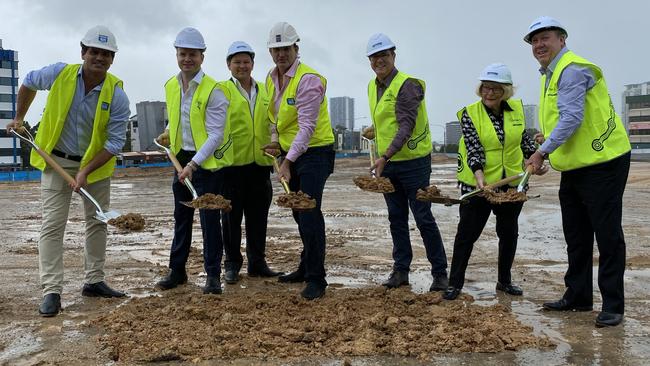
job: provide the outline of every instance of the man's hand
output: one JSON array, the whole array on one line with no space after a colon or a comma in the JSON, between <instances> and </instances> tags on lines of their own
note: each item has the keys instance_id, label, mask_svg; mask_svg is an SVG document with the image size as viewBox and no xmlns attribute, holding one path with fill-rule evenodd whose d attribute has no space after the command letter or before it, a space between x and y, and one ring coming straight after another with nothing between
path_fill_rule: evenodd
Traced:
<instances>
[{"instance_id":1,"label":"man's hand","mask_svg":"<svg viewBox=\"0 0 650 366\"><path fill-rule=\"evenodd\" d=\"M367 139L371 140L375 138L375 130L373 125L367 127L362 130L362 136Z\"/></svg>"},{"instance_id":2,"label":"man's hand","mask_svg":"<svg viewBox=\"0 0 650 366\"><path fill-rule=\"evenodd\" d=\"M16 130L16 132L20 134L24 129L23 125L23 121L15 119L13 120L7 124L6 128L8 135L12 130Z\"/></svg>"},{"instance_id":3,"label":"man's hand","mask_svg":"<svg viewBox=\"0 0 650 366\"><path fill-rule=\"evenodd\" d=\"M476 179L477 183L477 188L482 189L486 186L486 184L483 170L479 169L474 172L474 175Z\"/></svg>"},{"instance_id":4,"label":"man's hand","mask_svg":"<svg viewBox=\"0 0 650 366\"><path fill-rule=\"evenodd\" d=\"M272 143L263 146L262 149L263 151L276 157L281 154L280 153L280 144L277 142L270 142Z\"/></svg>"},{"instance_id":5,"label":"man's hand","mask_svg":"<svg viewBox=\"0 0 650 366\"><path fill-rule=\"evenodd\" d=\"M169 131L168 129L165 129L162 134L159 135L156 139L158 143L164 146L170 146L170 142Z\"/></svg>"},{"instance_id":6,"label":"man's hand","mask_svg":"<svg viewBox=\"0 0 650 366\"><path fill-rule=\"evenodd\" d=\"M278 176L278 180L282 180L283 179L287 182L289 182L291 178L290 168L292 162L289 160L285 158L280 166L280 170L281 171L277 172Z\"/></svg>"},{"instance_id":7,"label":"man's hand","mask_svg":"<svg viewBox=\"0 0 650 366\"><path fill-rule=\"evenodd\" d=\"M540 133L536 133L533 138L536 143L540 145L544 143L545 141L545 139L543 133L539 132Z\"/></svg>"},{"instance_id":8,"label":"man's hand","mask_svg":"<svg viewBox=\"0 0 650 366\"><path fill-rule=\"evenodd\" d=\"M192 176L193 170L190 166L185 166L178 176L179 181L184 184L184 180L187 179L192 180Z\"/></svg>"},{"instance_id":9,"label":"man's hand","mask_svg":"<svg viewBox=\"0 0 650 366\"><path fill-rule=\"evenodd\" d=\"M87 179L87 174L84 169L82 169L76 174L75 179L75 184L70 184L70 187L76 192L80 192L78 191L82 188L86 188L88 184Z\"/></svg>"},{"instance_id":10,"label":"man's hand","mask_svg":"<svg viewBox=\"0 0 650 366\"><path fill-rule=\"evenodd\" d=\"M540 175L545 174L548 169L548 167L543 167L544 159L542 154L540 150L538 150L532 155L531 155L529 159L525 161L526 168L529 164L533 166L533 174Z\"/></svg>"},{"instance_id":11,"label":"man's hand","mask_svg":"<svg viewBox=\"0 0 650 366\"><path fill-rule=\"evenodd\" d=\"M375 160L375 164L371 166L370 171L372 173L374 169L374 173L376 177L381 177L384 169L387 162L385 158L383 156Z\"/></svg>"}]
</instances>

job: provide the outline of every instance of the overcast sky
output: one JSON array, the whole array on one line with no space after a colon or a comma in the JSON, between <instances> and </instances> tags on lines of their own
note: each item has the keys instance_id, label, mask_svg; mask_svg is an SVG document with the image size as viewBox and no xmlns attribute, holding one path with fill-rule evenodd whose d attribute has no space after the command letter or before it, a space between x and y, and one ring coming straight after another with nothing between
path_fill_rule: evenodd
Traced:
<instances>
[{"instance_id":1,"label":"overcast sky","mask_svg":"<svg viewBox=\"0 0 650 366\"><path fill-rule=\"evenodd\" d=\"M2 15L0 34L4 48L19 51L19 82L28 71L59 61L70 63L81 63L79 41L90 27L99 24L107 25L116 35L119 48L111 72L123 79L133 115L136 102L164 100L163 82L178 71L172 44L177 32L185 26L197 27L203 34L207 45L203 70L218 80L230 77L224 61L228 45L235 40L247 41L257 52L254 77L262 81L273 63L265 47L270 28L276 21L287 21L295 27L301 39L300 58L328 79L327 97L348 96L355 98L356 127L370 124L366 90L368 81L374 76L364 51L370 34L381 32L388 34L397 46L396 66L400 70L425 80L427 84L426 102L434 140L442 140L444 123L453 120L458 109L479 99L474 93L480 71L489 63L503 62L510 66L517 91L515 97L522 98L525 104L538 104L538 63L532 56L530 46L522 40L528 26L539 15L548 15L557 18L569 32L567 44L570 49L602 67L615 105L619 114L623 85L650 81L650 21L650 2L644 0L592 1L490 1L480 0L462 1L358 0L354 1L294 0L199 1L195 0L119 0L105 1L83 0L0 0ZM30 123L39 120L47 92L39 92L26 118Z\"/></svg>"}]
</instances>

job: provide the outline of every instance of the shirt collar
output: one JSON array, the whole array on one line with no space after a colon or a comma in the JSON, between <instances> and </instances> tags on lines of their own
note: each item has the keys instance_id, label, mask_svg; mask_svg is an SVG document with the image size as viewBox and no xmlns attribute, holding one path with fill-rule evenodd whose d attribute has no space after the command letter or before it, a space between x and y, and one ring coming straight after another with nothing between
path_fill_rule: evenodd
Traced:
<instances>
[{"instance_id":1,"label":"shirt collar","mask_svg":"<svg viewBox=\"0 0 650 366\"><path fill-rule=\"evenodd\" d=\"M542 67L538 71L542 74L547 74L545 73L551 74L553 73L556 66L560 59L565 53L569 51L567 47L565 45L546 68Z\"/></svg>"},{"instance_id":2,"label":"shirt collar","mask_svg":"<svg viewBox=\"0 0 650 366\"><path fill-rule=\"evenodd\" d=\"M205 75L201 68L199 71L191 81L190 79L190 83L193 83L200 84L204 75ZM180 71L177 75L177 79L182 85L182 77Z\"/></svg>"},{"instance_id":3,"label":"shirt collar","mask_svg":"<svg viewBox=\"0 0 650 366\"><path fill-rule=\"evenodd\" d=\"M237 78L231 76L231 80L234 82L236 86L242 88L243 90L243 87L240 82ZM254 78L251 75L251 86L257 88L257 84Z\"/></svg>"},{"instance_id":4,"label":"shirt collar","mask_svg":"<svg viewBox=\"0 0 650 366\"><path fill-rule=\"evenodd\" d=\"M385 88L387 88L390 84L398 72L397 68L393 68L393 69L389 75L383 80L381 80L378 78L375 79L376 84Z\"/></svg>"},{"instance_id":5,"label":"shirt collar","mask_svg":"<svg viewBox=\"0 0 650 366\"><path fill-rule=\"evenodd\" d=\"M290 78L294 77L298 66L299 66L300 62L300 58L301 57L297 56L295 61L285 73L283 76L290 77ZM277 66L276 65L272 71L272 74L277 75L279 75L279 71Z\"/></svg>"},{"instance_id":6,"label":"shirt collar","mask_svg":"<svg viewBox=\"0 0 650 366\"><path fill-rule=\"evenodd\" d=\"M83 82L83 63L79 68L77 73L77 77ZM92 89L93 91L98 90L100 91L103 86L103 82L105 81L103 81L100 83Z\"/></svg>"}]
</instances>

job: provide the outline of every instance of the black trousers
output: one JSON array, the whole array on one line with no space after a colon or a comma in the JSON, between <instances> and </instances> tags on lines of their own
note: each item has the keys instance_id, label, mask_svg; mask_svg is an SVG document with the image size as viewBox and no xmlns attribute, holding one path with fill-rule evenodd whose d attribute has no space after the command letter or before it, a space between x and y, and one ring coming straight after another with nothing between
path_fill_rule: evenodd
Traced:
<instances>
[{"instance_id":1,"label":"black trousers","mask_svg":"<svg viewBox=\"0 0 650 366\"><path fill-rule=\"evenodd\" d=\"M243 264L243 258L240 250L242 234L241 225L243 216L245 219L246 245L246 253L249 271L261 268L266 265L265 255L268 214L273 192L270 180L270 173L271 167L253 164L223 168L225 182L223 192L224 197L231 200L232 209L229 213L222 212L222 225L225 254L224 266L226 270L232 269L239 271Z\"/></svg>"},{"instance_id":2,"label":"black trousers","mask_svg":"<svg viewBox=\"0 0 650 366\"><path fill-rule=\"evenodd\" d=\"M578 305L593 305L593 253L594 235L598 246L599 256L598 283L602 298L602 311L624 314L624 286L623 282L626 251L623 231L621 226L622 216L622 199L630 167L630 152L608 162L561 173L559 196L561 207L563 229L567 245L568 269L565 275L565 284L567 288L564 297L568 302Z\"/></svg>"},{"instance_id":3,"label":"black trousers","mask_svg":"<svg viewBox=\"0 0 650 366\"><path fill-rule=\"evenodd\" d=\"M462 288L464 284L465 274L474 244L479 238L492 211L496 217L496 232L499 239L498 246L498 281L503 284L511 284L511 269L517 247L518 233L518 218L523 206L522 202L514 203L491 204L484 197L477 196L470 198L468 203L460 205L459 210L460 218L454 243L453 254L449 281L449 285L458 288Z\"/></svg>"}]
</instances>

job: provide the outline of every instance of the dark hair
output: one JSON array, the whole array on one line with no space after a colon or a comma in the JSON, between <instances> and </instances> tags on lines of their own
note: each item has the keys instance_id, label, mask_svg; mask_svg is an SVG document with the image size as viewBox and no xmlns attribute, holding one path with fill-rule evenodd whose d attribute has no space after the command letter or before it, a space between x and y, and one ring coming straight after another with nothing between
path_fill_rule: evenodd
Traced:
<instances>
[{"instance_id":1,"label":"dark hair","mask_svg":"<svg viewBox=\"0 0 650 366\"><path fill-rule=\"evenodd\" d=\"M226 60L228 65L229 65L232 59L235 55L243 53L247 54L251 57L251 61L254 62L255 55L254 53L246 52L240 52L227 56L227 58Z\"/></svg>"},{"instance_id":2,"label":"dark hair","mask_svg":"<svg viewBox=\"0 0 650 366\"><path fill-rule=\"evenodd\" d=\"M87 52L90 47L86 46L82 43L80 42L82 54L83 56ZM112 58L116 57L115 56L115 52L107 50L106 51L110 52Z\"/></svg>"}]
</instances>

